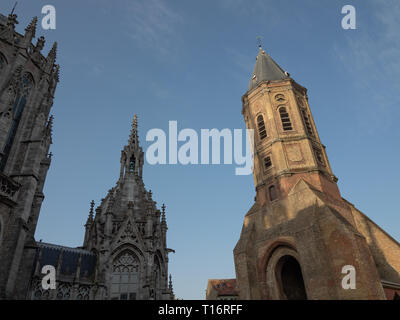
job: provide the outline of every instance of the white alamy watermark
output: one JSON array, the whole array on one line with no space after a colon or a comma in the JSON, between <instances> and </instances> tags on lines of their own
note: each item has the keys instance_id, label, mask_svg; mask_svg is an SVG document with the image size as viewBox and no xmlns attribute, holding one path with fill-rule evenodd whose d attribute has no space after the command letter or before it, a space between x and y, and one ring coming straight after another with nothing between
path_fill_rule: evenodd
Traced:
<instances>
[{"instance_id":1,"label":"white alamy watermark","mask_svg":"<svg viewBox=\"0 0 400 320\"><path fill-rule=\"evenodd\" d=\"M247 136L243 137L243 130L241 129L224 129L220 130L216 129L200 129L200 135L193 129L186 128L178 131L177 121L169 121L169 130L168 135L161 129L156 128L148 131L146 135L146 141L153 142L146 150L146 161L151 165L161 164L162 165L169 164L174 165L178 164L187 165L218 165L222 164L221 159L221 149L223 149L223 164L231 165L236 164L235 175L248 175L252 174L253 160L254 130L250 129L246 130ZM245 153L243 156L243 138L246 142ZM168 158L167 155L167 136L168 138ZM183 144L178 147L178 142L183 142Z\"/></svg>"},{"instance_id":2,"label":"white alamy watermark","mask_svg":"<svg viewBox=\"0 0 400 320\"><path fill-rule=\"evenodd\" d=\"M346 30L351 29L356 29L356 10L354 6L350 5L344 5L342 9L341 13L346 15L342 18L341 25L342 23L342 28Z\"/></svg>"},{"instance_id":3,"label":"white alamy watermark","mask_svg":"<svg viewBox=\"0 0 400 320\"><path fill-rule=\"evenodd\" d=\"M52 290L56 289L56 270L54 266L50 265L44 265L41 271L42 275L43 273L44 275L41 282L42 288L45 290Z\"/></svg>"},{"instance_id":4,"label":"white alamy watermark","mask_svg":"<svg viewBox=\"0 0 400 320\"><path fill-rule=\"evenodd\" d=\"M56 28L56 10L54 6L52 5L46 5L42 7L42 14L45 15L42 19L41 24L43 29L46 30L55 30Z\"/></svg>"},{"instance_id":5,"label":"white alamy watermark","mask_svg":"<svg viewBox=\"0 0 400 320\"><path fill-rule=\"evenodd\" d=\"M346 274L345 275L342 280L342 288L346 290L352 289L352 290L356 289L356 270L354 266L350 265L344 265L342 269L342 274Z\"/></svg>"}]
</instances>

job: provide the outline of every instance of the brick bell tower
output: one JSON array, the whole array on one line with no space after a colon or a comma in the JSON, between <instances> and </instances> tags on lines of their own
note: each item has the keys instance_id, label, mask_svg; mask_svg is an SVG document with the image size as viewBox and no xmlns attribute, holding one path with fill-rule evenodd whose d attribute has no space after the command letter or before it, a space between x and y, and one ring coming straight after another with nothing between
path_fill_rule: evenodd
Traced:
<instances>
[{"instance_id":1,"label":"brick bell tower","mask_svg":"<svg viewBox=\"0 0 400 320\"><path fill-rule=\"evenodd\" d=\"M378 272L364 236L357 229L351 208L341 196L337 184L337 179L332 172L324 146L321 142L308 102L307 89L296 83L260 46L254 71L247 91L242 98L242 112L248 129L254 129L254 167L253 172L256 190L255 202L245 217L240 239L234 250L235 265L240 297L242 299L385 299ZM342 273L344 266L353 266L356 274L356 289L344 289L341 282L346 275Z\"/></svg>"}]
</instances>

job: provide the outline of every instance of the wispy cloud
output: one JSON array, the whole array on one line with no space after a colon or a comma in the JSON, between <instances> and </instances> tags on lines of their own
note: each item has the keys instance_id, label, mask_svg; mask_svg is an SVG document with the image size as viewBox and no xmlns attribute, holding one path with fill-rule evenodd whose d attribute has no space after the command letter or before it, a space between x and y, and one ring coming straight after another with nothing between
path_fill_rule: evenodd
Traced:
<instances>
[{"instance_id":1,"label":"wispy cloud","mask_svg":"<svg viewBox=\"0 0 400 320\"><path fill-rule=\"evenodd\" d=\"M245 0L219 0L218 2L221 7L225 9L233 10L241 14L251 15L258 14L268 14L265 16L269 18L269 22L279 21L279 17L277 8L274 4L275 0L251 0L253 1Z\"/></svg>"},{"instance_id":2,"label":"wispy cloud","mask_svg":"<svg viewBox=\"0 0 400 320\"><path fill-rule=\"evenodd\" d=\"M354 79L356 84L368 94L372 101L368 109L363 108L363 119L367 117L372 120L368 125L373 131L373 121L377 125L382 125L382 122L389 123L393 121L392 112L398 112L398 107L400 103L400 97L398 93L400 90L400 32L400 2L397 0L369 0L365 2L369 7L369 16L357 14L358 24L356 33L350 34L354 31L342 31L347 33L344 45L335 44L334 51ZM380 112L380 117L376 117L376 112Z\"/></svg>"},{"instance_id":3,"label":"wispy cloud","mask_svg":"<svg viewBox=\"0 0 400 320\"><path fill-rule=\"evenodd\" d=\"M170 6L170 2L162 0L139 0L137 1L129 1L127 4L127 16L126 20L127 28L130 37L136 41L139 46L150 48L154 48L158 53L165 54L170 54L176 46L176 42L179 41L177 34L178 34L179 28L184 21L183 17Z\"/></svg>"},{"instance_id":4,"label":"wispy cloud","mask_svg":"<svg viewBox=\"0 0 400 320\"><path fill-rule=\"evenodd\" d=\"M234 67L229 69L233 77L239 81L246 81L250 79L251 73L254 67L255 59L255 55L252 57L245 53L233 48L225 48L228 57L230 57L230 61Z\"/></svg>"}]
</instances>

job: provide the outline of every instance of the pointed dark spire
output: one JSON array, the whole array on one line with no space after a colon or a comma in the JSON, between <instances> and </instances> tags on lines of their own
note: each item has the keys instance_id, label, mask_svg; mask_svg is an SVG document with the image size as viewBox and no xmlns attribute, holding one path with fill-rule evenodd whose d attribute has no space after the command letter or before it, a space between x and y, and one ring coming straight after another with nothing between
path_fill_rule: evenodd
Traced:
<instances>
[{"instance_id":1,"label":"pointed dark spire","mask_svg":"<svg viewBox=\"0 0 400 320\"><path fill-rule=\"evenodd\" d=\"M27 36L29 34L30 39L35 38L36 30L37 23L38 19L37 17L34 17L31 21L29 25L25 28L25 36Z\"/></svg>"},{"instance_id":2,"label":"pointed dark spire","mask_svg":"<svg viewBox=\"0 0 400 320\"><path fill-rule=\"evenodd\" d=\"M94 214L94 209L95 203L93 199L90 204L90 209L89 214L86 225L91 224L93 222Z\"/></svg>"},{"instance_id":3,"label":"pointed dark spire","mask_svg":"<svg viewBox=\"0 0 400 320\"><path fill-rule=\"evenodd\" d=\"M259 48L259 52L256 59L256 62L253 74L249 84L248 91L249 91L256 87L260 83L264 81L280 80L288 78L289 74L282 69L263 49L260 43Z\"/></svg>"},{"instance_id":4,"label":"pointed dark spire","mask_svg":"<svg viewBox=\"0 0 400 320\"><path fill-rule=\"evenodd\" d=\"M18 2L16 1L12 9L11 14L12 16L14 14L16 6L17 6Z\"/></svg>"},{"instance_id":5,"label":"pointed dark spire","mask_svg":"<svg viewBox=\"0 0 400 320\"><path fill-rule=\"evenodd\" d=\"M162 221L161 219L162 224L166 224L166 218L165 211L166 207L164 203L161 208L162 208Z\"/></svg>"},{"instance_id":6,"label":"pointed dark spire","mask_svg":"<svg viewBox=\"0 0 400 320\"><path fill-rule=\"evenodd\" d=\"M95 204L94 200L92 200L90 204L90 214L92 217L94 213L94 209L93 211Z\"/></svg>"},{"instance_id":7,"label":"pointed dark spire","mask_svg":"<svg viewBox=\"0 0 400 320\"><path fill-rule=\"evenodd\" d=\"M173 292L173 287L172 280L172 276L170 273L169 278L169 290L172 295Z\"/></svg>"},{"instance_id":8,"label":"pointed dark spire","mask_svg":"<svg viewBox=\"0 0 400 320\"><path fill-rule=\"evenodd\" d=\"M46 72L51 73L52 69L53 71L54 64L56 60L57 52L57 42L54 42L54 43L51 50L50 50L46 59Z\"/></svg>"},{"instance_id":9,"label":"pointed dark spire","mask_svg":"<svg viewBox=\"0 0 400 320\"><path fill-rule=\"evenodd\" d=\"M135 146L136 149L138 146L138 122L137 115L135 114L133 119L131 131L129 139L129 144Z\"/></svg>"},{"instance_id":10,"label":"pointed dark spire","mask_svg":"<svg viewBox=\"0 0 400 320\"><path fill-rule=\"evenodd\" d=\"M57 50L57 44L58 46L57 42L54 42L54 43L51 50L49 52L47 59L53 59L54 62L56 60Z\"/></svg>"}]
</instances>

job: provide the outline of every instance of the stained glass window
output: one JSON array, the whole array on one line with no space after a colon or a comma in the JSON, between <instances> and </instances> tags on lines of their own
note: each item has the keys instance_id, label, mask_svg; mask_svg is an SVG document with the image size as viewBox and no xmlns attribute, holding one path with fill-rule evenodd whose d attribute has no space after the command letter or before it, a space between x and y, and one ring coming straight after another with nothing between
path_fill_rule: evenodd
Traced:
<instances>
[{"instance_id":1,"label":"stained glass window","mask_svg":"<svg viewBox=\"0 0 400 320\"><path fill-rule=\"evenodd\" d=\"M111 299L129 300L136 300L139 284L139 263L137 258L131 251L125 251L117 257L113 264L113 271L111 279Z\"/></svg>"},{"instance_id":2,"label":"stained glass window","mask_svg":"<svg viewBox=\"0 0 400 320\"><path fill-rule=\"evenodd\" d=\"M11 126L9 130L7 139L2 151L3 155L0 164L0 171L3 171L5 166L16 134L20 120L28 98L30 92L33 87L33 80L32 76L28 73L24 73L20 82L17 95L13 107L13 115L12 122Z\"/></svg>"}]
</instances>

